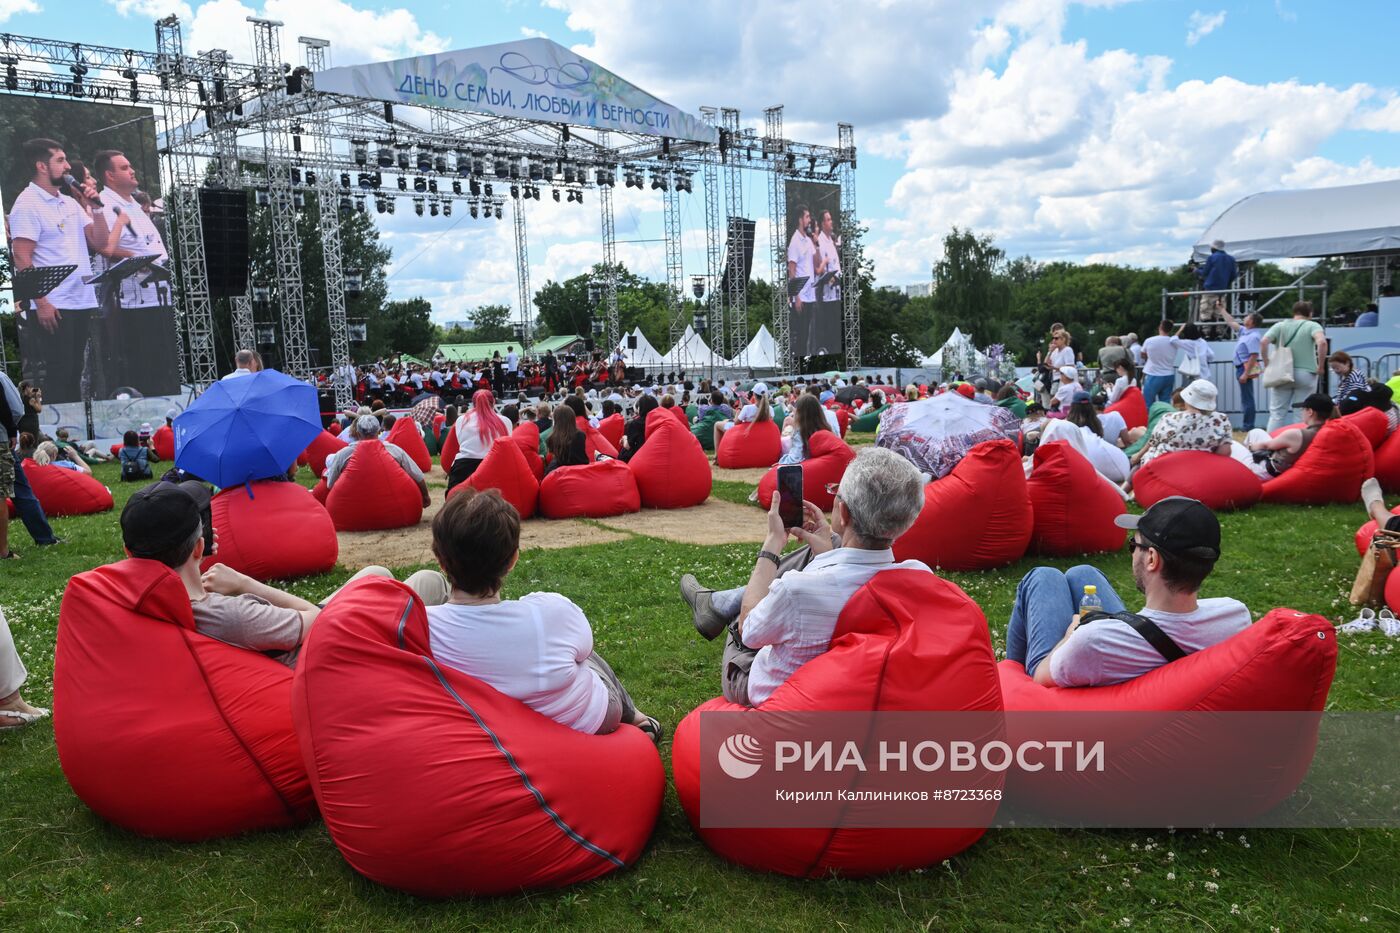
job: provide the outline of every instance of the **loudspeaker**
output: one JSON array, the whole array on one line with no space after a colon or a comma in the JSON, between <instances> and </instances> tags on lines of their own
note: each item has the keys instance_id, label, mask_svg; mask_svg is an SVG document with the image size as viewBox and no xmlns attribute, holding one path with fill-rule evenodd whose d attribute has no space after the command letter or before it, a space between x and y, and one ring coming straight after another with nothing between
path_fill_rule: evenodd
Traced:
<instances>
[{"instance_id":1,"label":"loudspeaker","mask_svg":"<svg viewBox=\"0 0 1400 933\"><path fill-rule=\"evenodd\" d=\"M723 269L720 286L720 293L727 296L732 258L737 254L740 260L742 271L739 286L745 301L748 282L752 267L756 223L752 220L739 217L730 217L728 226Z\"/></svg>"},{"instance_id":2,"label":"loudspeaker","mask_svg":"<svg viewBox=\"0 0 1400 933\"><path fill-rule=\"evenodd\" d=\"M201 188L199 192L202 231L205 247L205 260L210 298L241 296L246 294L249 271L249 228L247 192L240 190Z\"/></svg>"},{"instance_id":3,"label":"loudspeaker","mask_svg":"<svg viewBox=\"0 0 1400 933\"><path fill-rule=\"evenodd\" d=\"M591 338L586 338L584 342L585 344L585 351L590 353L594 351L595 347L594 340Z\"/></svg>"},{"instance_id":4,"label":"loudspeaker","mask_svg":"<svg viewBox=\"0 0 1400 933\"><path fill-rule=\"evenodd\" d=\"M635 334L629 334L626 339L626 345L629 350L636 350L638 347L638 342Z\"/></svg>"}]
</instances>

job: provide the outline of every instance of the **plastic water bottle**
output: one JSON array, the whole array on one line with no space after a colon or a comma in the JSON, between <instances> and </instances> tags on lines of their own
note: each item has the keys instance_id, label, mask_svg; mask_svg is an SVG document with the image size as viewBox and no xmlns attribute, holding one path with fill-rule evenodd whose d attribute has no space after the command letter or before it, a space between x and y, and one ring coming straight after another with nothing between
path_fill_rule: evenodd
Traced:
<instances>
[{"instance_id":1,"label":"plastic water bottle","mask_svg":"<svg viewBox=\"0 0 1400 933\"><path fill-rule=\"evenodd\" d=\"M1086 585L1084 588L1084 594L1080 601L1079 611L1081 619L1089 612L1103 612L1103 606L1099 596L1098 597L1096 585Z\"/></svg>"}]
</instances>

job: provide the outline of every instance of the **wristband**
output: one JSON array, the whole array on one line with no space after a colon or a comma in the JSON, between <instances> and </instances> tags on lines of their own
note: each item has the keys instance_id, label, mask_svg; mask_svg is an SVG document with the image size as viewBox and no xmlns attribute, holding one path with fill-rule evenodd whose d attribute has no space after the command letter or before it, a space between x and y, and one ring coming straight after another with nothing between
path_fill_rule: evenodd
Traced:
<instances>
[{"instance_id":1,"label":"wristband","mask_svg":"<svg viewBox=\"0 0 1400 933\"><path fill-rule=\"evenodd\" d=\"M780 561L779 555L765 549L761 549L756 556L760 560L767 559L772 561L775 567L779 565Z\"/></svg>"}]
</instances>

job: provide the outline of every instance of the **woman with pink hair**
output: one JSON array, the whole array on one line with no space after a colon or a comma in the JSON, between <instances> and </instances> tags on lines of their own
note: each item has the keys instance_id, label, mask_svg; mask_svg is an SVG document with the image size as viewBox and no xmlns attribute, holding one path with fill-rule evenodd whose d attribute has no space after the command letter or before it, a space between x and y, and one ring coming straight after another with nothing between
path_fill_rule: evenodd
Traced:
<instances>
[{"instance_id":1,"label":"woman with pink hair","mask_svg":"<svg viewBox=\"0 0 1400 933\"><path fill-rule=\"evenodd\" d=\"M454 427L459 446L458 452L449 471L448 491L471 476L486 457L492 443L499 437L507 437L510 433L510 426L506 419L496 412L494 395L490 390L480 389L474 393L469 410L458 419Z\"/></svg>"}]
</instances>

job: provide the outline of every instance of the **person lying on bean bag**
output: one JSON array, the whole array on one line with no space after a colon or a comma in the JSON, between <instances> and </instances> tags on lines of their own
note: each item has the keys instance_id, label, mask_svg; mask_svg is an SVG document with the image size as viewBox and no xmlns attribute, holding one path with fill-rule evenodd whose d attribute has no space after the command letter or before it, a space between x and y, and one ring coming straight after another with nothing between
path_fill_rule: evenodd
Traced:
<instances>
[{"instance_id":1,"label":"person lying on bean bag","mask_svg":"<svg viewBox=\"0 0 1400 933\"><path fill-rule=\"evenodd\" d=\"M1171 496L1156 503L1141 515L1123 514L1114 519L1116 526L1134 531L1132 564L1134 580L1147 602L1139 614L1130 614L1104 575L1093 566L1081 565L1064 572L1046 566L1031 570L1018 585L1007 633L1006 658L1020 663L1035 682L1048 686L1072 687L1114 684L1130 680L1173 660L1218 643L1250 627L1250 611L1241 601L1227 597L1197 599L1200 588L1221 554L1220 525L1213 512L1196 500ZM1092 590L1103 611L1080 615L1081 600Z\"/></svg>"},{"instance_id":2,"label":"person lying on bean bag","mask_svg":"<svg viewBox=\"0 0 1400 933\"><path fill-rule=\"evenodd\" d=\"M897 563L890 545L914 524L924 504L924 477L908 460L885 448L863 447L843 474L829 522L811 501L804 501L804 525L787 529L779 513L780 496L772 496L767 533L747 586L717 592L703 587L692 574L681 576L681 594L691 608L696 629L708 640L727 632L721 666L724 698L732 703L758 707L801 666L826 651L843 605L876 573L890 568L929 571L926 565L916 559ZM805 542L806 547L779 558L789 535Z\"/></svg>"},{"instance_id":3,"label":"person lying on bean bag","mask_svg":"<svg viewBox=\"0 0 1400 933\"><path fill-rule=\"evenodd\" d=\"M325 485L329 491L345 468L354 452L358 441L365 440L378 440L382 425L379 419L372 415L362 415L351 424L347 446L331 456L326 463ZM430 494L422 472L405 451L395 445L380 441L381 446L415 483L420 491L424 509L430 504Z\"/></svg>"},{"instance_id":4,"label":"person lying on bean bag","mask_svg":"<svg viewBox=\"0 0 1400 933\"><path fill-rule=\"evenodd\" d=\"M1302 401L1302 426L1285 429L1276 437L1256 427L1247 433L1244 446L1247 450L1236 453L1235 457L1247 466L1262 480L1269 480L1282 474L1295 464L1309 447L1323 425L1337 416L1336 408L1331 398L1321 393L1314 393Z\"/></svg>"}]
</instances>

